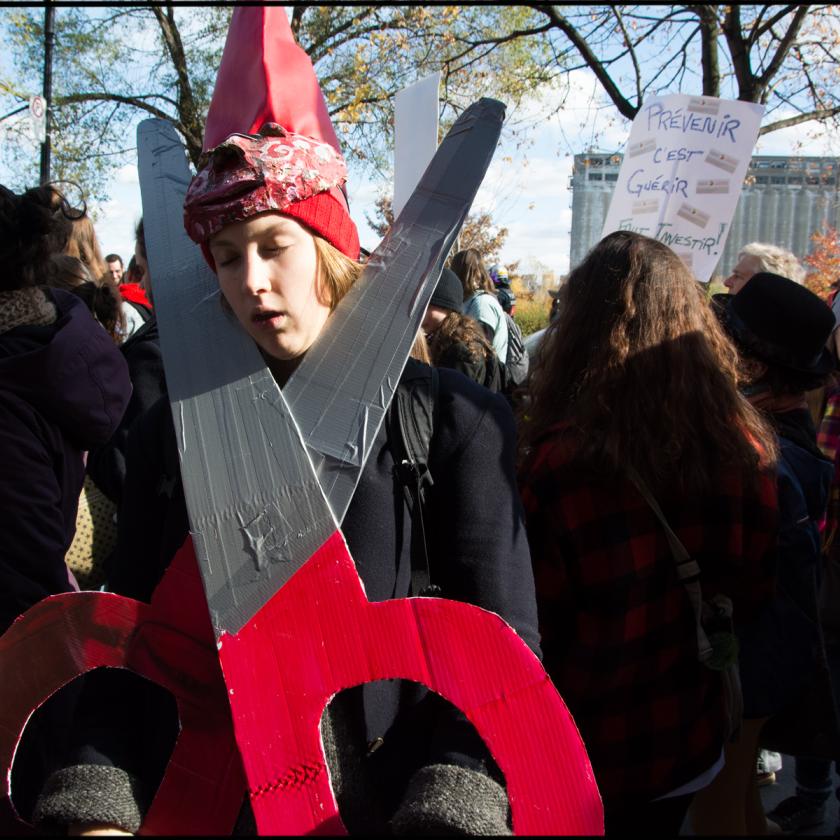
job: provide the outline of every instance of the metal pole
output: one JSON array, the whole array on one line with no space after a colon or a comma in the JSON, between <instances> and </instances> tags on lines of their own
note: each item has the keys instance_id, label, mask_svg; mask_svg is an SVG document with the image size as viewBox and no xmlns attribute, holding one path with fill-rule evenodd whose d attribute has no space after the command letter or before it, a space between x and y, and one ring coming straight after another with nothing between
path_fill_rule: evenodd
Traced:
<instances>
[{"instance_id":1,"label":"metal pole","mask_svg":"<svg viewBox=\"0 0 840 840\"><path fill-rule=\"evenodd\" d=\"M54 20L55 10L51 3L47 0L45 11L44 44L45 49L43 83L43 92L46 110L45 139L41 146L40 183L45 185L50 179L51 127L52 79L52 56L55 39L54 26Z\"/></svg>"}]
</instances>

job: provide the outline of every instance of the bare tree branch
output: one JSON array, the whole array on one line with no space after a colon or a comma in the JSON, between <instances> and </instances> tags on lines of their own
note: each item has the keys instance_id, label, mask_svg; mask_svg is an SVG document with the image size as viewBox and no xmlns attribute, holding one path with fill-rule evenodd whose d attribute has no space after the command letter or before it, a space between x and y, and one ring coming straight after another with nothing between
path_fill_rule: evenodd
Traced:
<instances>
[{"instance_id":1,"label":"bare tree branch","mask_svg":"<svg viewBox=\"0 0 840 840\"><path fill-rule=\"evenodd\" d=\"M203 129L194 98L184 49L179 30L174 19L174 10L171 4L167 4L165 10L158 6L153 6L153 12L157 20L177 77L178 99L178 110L182 133L187 141L190 157L195 165L200 157L203 138Z\"/></svg>"},{"instance_id":2,"label":"bare tree branch","mask_svg":"<svg viewBox=\"0 0 840 840\"><path fill-rule=\"evenodd\" d=\"M634 107L624 96L618 88L603 64L592 51L587 43L573 25L551 5L529 4L538 11L544 14L574 45L586 63L595 74L609 97L617 107L620 113L628 119L633 119L638 111L638 107Z\"/></svg>"},{"instance_id":3,"label":"bare tree branch","mask_svg":"<svg viewBox=\"0 0 840 840\"><path fill-rule=\"evenodd\" d=\"M479 47L487 45L492 45L499 46L510 42L522 37L533 36L547 32L554 28L554 24L550 22L540 27L537 27L524 30L514 30L506 35L493 38L470 40L463 38L457 39L462 43L470 45L463 51L448 58L449 62L454 62L469 54L473 50Z\"/></svg>"},{"instance_id":4,"label":"bare tree branch","mask_svg":"<svg viewBox=\"0 0 840 840\"><path fill-rule=\"evenodd\" d=\"M620 8L613 4L611 7L623 36L624 41L627 46L633 65L634 71L636 90L636 109L640 108L642 103L642 86L641 73L637 57L626 28L621 13Z\"/></svg>"},{"instance_id":5,"label":"bare tree branch","mask_svg":"<svg viewBox=\"0 0 840 840\"><path fill-rule=\"evenodd\" d=\"M733 4L727 6L722 27L728 46L733 68L739 89L738 98L745 101L755 101L755 90L754 77L752 72L749 49L742 33L740 15L740 6Z\"/></svg>"},{"instance_id":6,"label":"bare tree branch","mask_svg":"<svg viewBox=\"0 0 840 840\"><path fill-rule=\"evenodd\" d=\"M703 79L703 94L707 96L720 97L720 72L718 56L718 45L719 27L716 7L711 5L700 5L696 9L700 22L701 50L701 60Z\"/></svg>"},{"instance_id":7,"label":"bare tree branch","mask_svg":"<svg viewBox=\"0 0 840 840\"><path fill-rule=\"evenodd\" d=\"M810 7L806 5L797 8L792 21L781 41L772 60L758 80L758 85L763 97L764 91L780 68L802 26Z\"/></svg>"},{"instance_id":8,"label":"bare tree branch","mask_svg":"<svg viewBox=\"0 0 840 840\"><path fill-rule=\"evenodd\" d=\"M381 29L380 24L364 28L359 32L354 29L360 22L371 15L376 10L368 8L363 10L359 15L355 15L343 23L337 26L328 32L321 38L306 46L305 50L313 61L317 60L314 56L320 56L324 52L321 48L326 46L328 41L331 48L357 37L362 33L366 34ZM349 38L341 39L336 37L351 29Z\"/></svg>"},{"instance_id":9,"label":"bare tree branch","mask_svg":"<svg viewBox=\"0 0 840 840\"><path fill-rule=\"evenodd\" d=\"M131 106L148 113L155 117L169 121L181 131L183 130L178 120L173 120L171 115L148 103L143 98L132 96L125 96L113 93L91 92L83 92L56 97L53 101L56 106L87 102L115 102Z\"/></svg>"},{"instance_id":10,"label":"bare tree branch","mask_svg":"<svg viewBox=\"0 0 840 840\"><path fill-rule=\"evenodd\" d=\"M777 121L773 123L763 126L759 131L760 136L770 132L804 123L813 120L825 120L840 114L840 106L830 108L816 110Z\"/></svg>"},{"instance_id":11,"label":"bare tree branch","mask_svg":"<svg viewBox=\"0 0 840 840\"><path fill-rule=\"evenodd\" d=\"M787 15L798 7L796 4L786 6L780 11L767 20L764 24L758 27L758 22L766 9L766 7L762 10L756 21L747 39L747 43L751 47L758 41L760 37L768 31Z\"/></svg>"}]
</instances>

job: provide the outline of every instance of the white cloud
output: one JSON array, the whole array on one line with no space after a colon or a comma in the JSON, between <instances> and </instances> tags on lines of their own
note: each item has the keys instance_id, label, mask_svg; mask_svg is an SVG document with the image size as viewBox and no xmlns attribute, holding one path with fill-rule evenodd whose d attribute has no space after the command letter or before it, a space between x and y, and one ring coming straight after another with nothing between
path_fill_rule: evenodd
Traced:
<instances>
[{"instance_id":1,"label":"white cloud","mask_svg":"<svg viewBox=\"0 0 840 840\"><path fill-rule=\"evenodd\" d=\"M122 184L139 184L139 179L137 165L133 163L128 163L118 169L117 170L114 177L115 181Z\"/></svg>"},{"instance_id":2,"label":"white cloud","mask_svg":"<svg viewBox=\"0 0 840 840\"><path fill-rule=\"evenodd\" d=\"M95 205L96 218L95 227L103 254L118 253L127 265L134 251L134 229L142 214L139 184L136 177L136 167L131 167L135 172L134 180L130 180L127 171L130 167L126 166L119 169L114 181L110 200L100 205Z\"/></svg>"}]
</instances>

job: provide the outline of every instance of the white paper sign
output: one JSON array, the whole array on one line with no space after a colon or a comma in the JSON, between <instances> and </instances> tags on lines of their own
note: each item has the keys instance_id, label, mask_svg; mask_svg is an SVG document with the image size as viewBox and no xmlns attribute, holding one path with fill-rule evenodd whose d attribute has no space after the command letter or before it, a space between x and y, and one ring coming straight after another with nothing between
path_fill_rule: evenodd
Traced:
<instances>
[{"instance_id":1,"label":"white paper sign","mask_svg":"<svg viewBox=\"0 0 840 840\"><path fill-rule=\"evenodd\" d=\"M393 215L397 217L410 197L435 153L438 143L439 89L440 75L439 71L398 92L395 97L395 149Z\"/></svg>"},{"instance_id":2,"label":"white paper sign","mask_svg":"<svg viewBox=\"0 0 840 840\"><path fill-rule=\"evenodd\" d=\"M37 95L30 98L29 103L29 112L33 135L38 143L44 143L46 139L46 102L43 97Z\"/></svg>"},{"instance_id":3,"label":"white paper sign","mask_svg":"<svg viewBox=\"0 0 840 840\"><path fill-rule=\"evenodd\" d=\"M668 245L684 260L701 282L709 281L723 251L763 116L764 106L746 102L677 94L649 98L634 119L602 235L618 230L630 230L650 236Z\"/></svg>"}]
</instances>

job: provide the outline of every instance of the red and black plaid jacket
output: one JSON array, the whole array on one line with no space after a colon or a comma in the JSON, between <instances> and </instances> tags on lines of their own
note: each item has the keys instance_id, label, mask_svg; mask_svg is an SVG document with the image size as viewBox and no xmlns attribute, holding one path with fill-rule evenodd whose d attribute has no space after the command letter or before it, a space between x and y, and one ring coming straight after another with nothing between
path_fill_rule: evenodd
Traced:
<instances>
[{"instance_id":1,"label":"red and black plaid jacket","mask_svg":"<svg viewBox=\"0 0 840 840\"><path fill-rule=\"evenodd\" d=\"M535 457L520 481L535 575L545 667L573 715L584 739L606 807L620 808L649 801L674 790L710 768L719 757L724 738L724 718L720 676L698 663L695 618L685 590L676 577L675 564L661 524L630 480L608 482L592 478L575 459L576 447L571 432L557 426L538 444ZM713 497L657 499L669 523L700 567L704 599L720 591L733 599L735 619L750 620L773 593L777 513L775 479L769 471L753 481L734 470L719 478Z\"/></svg>"}]
</instances>

